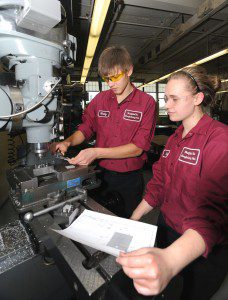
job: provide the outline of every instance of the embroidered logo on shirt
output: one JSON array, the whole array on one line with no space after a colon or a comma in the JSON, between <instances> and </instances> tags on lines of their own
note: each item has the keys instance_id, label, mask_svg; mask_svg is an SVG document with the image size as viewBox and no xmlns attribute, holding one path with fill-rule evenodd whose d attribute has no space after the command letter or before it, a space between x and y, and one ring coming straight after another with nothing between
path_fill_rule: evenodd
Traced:
<instances>
[{"instance_id":1,"label":"embroidered logo on shirt","mask_svg":"<svg viewBox=\"0 0 228 300\"><path fill-rule=\"evenodd\" d=\"M98 117L102 117L107 118L110 116L110 111L105 111L99 110L98 113Z\"/></svg>"},{"instance_id":2,"label":"embroidered logo on shirt","mask_svg":"<svg viewBox=\"0 0 228 300\"><path fill-rule=\"evenodd\" d=\"M142 112L129 110L125 110L124 114L123 119L131 121L140 122L142 118Z\"/></svg>"},{"instance_id":3,"label":"embroidered logo on shirt","mask_svg":"<svg viewBox=\"0 0 228 300\"><path fill-rule=\"evenodd\" d=\"M196 165L198 162L199 157L200 153L200 149L193 149L185 147L182 150L182 151L178 159L178 160L183 162L186 163L193 165Z\"/></svg>"},{"instance_id":4,"label":"embroidered logo on shirt","mask_svg":"<svg viewBox=\"0 0 228 300\"><path fill-rule=\"evenodd\" d=\"M170 150L164 149L162 153L162 157L165 158L167 158L170 153Z\"/></svg>"}]
</instances>

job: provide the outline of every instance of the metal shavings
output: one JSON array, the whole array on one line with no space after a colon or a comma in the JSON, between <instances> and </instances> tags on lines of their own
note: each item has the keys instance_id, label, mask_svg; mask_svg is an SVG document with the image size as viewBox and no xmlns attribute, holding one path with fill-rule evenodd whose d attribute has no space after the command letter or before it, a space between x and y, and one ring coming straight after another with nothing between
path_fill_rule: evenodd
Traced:
<instances>
[{"instance_id":1,"label":"metal shavings","mask_svg":"<svg viewBox=\"0 0 228 300\"><path fill-rule=\"evenodd\" d=\"M4 226L0 228L0 274L13 267L21 263L30 258L35 254L33 248L32 244L28 235L24 227L20 221L17 220Z\"/></svg>"},{"instance_id":2,"label":"metal shavings","mask_svg":"<svg viewBox=\"0 0 228 300\"><path fill-rule=\"evenodd\" d=\"M0 235L0 251L3 251L5 247L3 241L1 233Z\"/></svg>"}]
</instances>

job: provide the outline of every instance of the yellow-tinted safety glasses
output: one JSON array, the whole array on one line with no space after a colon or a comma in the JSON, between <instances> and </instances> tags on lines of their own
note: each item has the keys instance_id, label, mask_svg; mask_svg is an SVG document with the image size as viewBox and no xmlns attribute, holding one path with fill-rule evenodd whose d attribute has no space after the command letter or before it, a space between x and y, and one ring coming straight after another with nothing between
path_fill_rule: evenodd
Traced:
<instances>
[{"instance_id":1,"label":"yellow-tinted safety glasses","mask_svg":"<svg viewBox=\"0 0 228 300\"><path fill-rule=\"evenodd\" d=\"M104 76L102 77L103 81L107 82L108 83L109 81L116 82L118 81L124 76L125 72L121 72L121 73L116 75L110 76Z\"/></svg>"}]
</instances>

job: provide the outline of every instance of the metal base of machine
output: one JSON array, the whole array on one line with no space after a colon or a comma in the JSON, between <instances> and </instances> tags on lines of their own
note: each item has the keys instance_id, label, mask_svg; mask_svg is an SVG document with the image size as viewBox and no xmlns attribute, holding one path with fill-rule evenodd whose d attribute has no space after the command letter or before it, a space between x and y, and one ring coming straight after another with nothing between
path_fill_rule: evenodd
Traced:
<instances>
[{"instance_id":1,"label":"metal base of machine","mask_svg":"<svg viewBox=\"0 0 228 300\"><path fill-rule=\"evenodd\" d=\"M101 296L111 278L121 268L116 262L114 257L109 255L101 257L101 261L97 260L93 268L88 270L84 267L83 262L90 257L92 257L97 251L94 249L74 242L58 234L51 229L60 229L60 227L55 223L53 218L48 214L35 218L30 224L31 228L41 244L43 244L47 250L54 259L56 264L71 287L75 291L76 299L100 299ZM111 214L110 212L90 198L88 198L86 203L82 205L89 209L91 209L98 212Z\"/></svg>"}]
</instances>

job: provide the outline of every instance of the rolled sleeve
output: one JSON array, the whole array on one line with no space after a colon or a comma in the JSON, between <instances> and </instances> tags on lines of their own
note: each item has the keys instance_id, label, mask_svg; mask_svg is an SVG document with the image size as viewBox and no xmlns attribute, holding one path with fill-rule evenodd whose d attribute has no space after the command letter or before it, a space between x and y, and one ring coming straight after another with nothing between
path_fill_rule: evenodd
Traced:
<instances>
[{"instance_id":1,"label":"rolled sleeve","mask_svg":"<svg viewBox=\"0 0 228 300\"><path fill-rule=\"evenodd\" d=\"M227 242L227 237L225 231L228 225L228 174L227 170L228 162L228 137L227 130L223 130L223 132L214 136L213 140L206 147L204 151L202 171L201 172L201 177L198 184L198 192L196 202L195 200L196 205L193 210L188 213L184 219L182 228L183 232L190 228L196 230L201 235L205 242L206 246L206 250L203 256L206 257L210 252L215 244Z\"/></svg>"},{"instance_id":2,"label":"rolled sleeve","mask_svg":"<svg viewBox=\"0 0 228 300\"><path fill-rule=\"evenodd\" d=\"M156 109L156 104L154 100L151 96L148 96L151 98L149 102L148 100L148 104L147 108L144 113L140 126L132 140L133 145L134 144L139 148L144 149L142 150L147 151L150 149L151 143L152 140L154 135L155 127L156 115L155 117Z\"/></svg>"},{"instance_id":3,"label":"rolled sleeve","mask_svg":"<svg viewBox=\"0 0 228 300\"><path fill-rule=\"evenodd\" d=\"M82 132L86 139L89 140L93 134L95 131L96 133L96 96L90 103L84 112L82 118L82 125L81 123L78 127L78 130Z\"/></svg>"}]
</instances>

